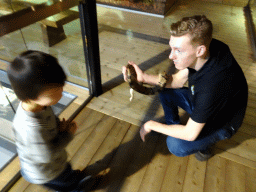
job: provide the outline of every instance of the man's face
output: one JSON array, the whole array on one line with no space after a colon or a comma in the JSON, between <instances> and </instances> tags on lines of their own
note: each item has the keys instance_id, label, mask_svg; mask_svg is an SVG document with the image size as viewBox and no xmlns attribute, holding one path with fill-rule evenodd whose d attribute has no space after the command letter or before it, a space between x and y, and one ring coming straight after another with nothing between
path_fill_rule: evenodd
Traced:
<instances>
[{"instance_id":1,"label":"man's face","mask_svg":"<svg viewBox=\"0 0 256 192\"><path fill-rule=\"evenodd\" d=\"M191 40L189 35L188 34L183 36L177 37L171 36L169 44L172 50L171 51L169 58L174 61L175 67L179 70L181 70L186 68L189 67L193 68L196 63L197 58L196 54L197 50L197 46L193 45L192 46Z\"/></svg>"}]
</instances>

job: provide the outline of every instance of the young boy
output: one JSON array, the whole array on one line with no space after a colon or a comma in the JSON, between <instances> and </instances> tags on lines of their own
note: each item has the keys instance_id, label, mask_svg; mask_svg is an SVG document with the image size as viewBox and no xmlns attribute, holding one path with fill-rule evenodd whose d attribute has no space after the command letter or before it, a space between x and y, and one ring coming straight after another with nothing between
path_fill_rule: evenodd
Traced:
<instances>
[{"instance_id":1,"label":"young boy","mask_svg":"<svg viewBox=\"0 0 256 192\"><path fill-rule=\"evenodd\" d=\"M50 55L39 51L26 51L14 59L10 65L7 73L13 89L17 96L21 101L14 118L13 127L17 149L21 167L21 174L28 182L36 184L41 184L51 189L61 191L82 191L81 187L90 176L85 176L82 171L73 170L67 160L67 155L65 148L72 139L73 135L77 131L77 126L75 122L65 121L60 121L53 113L51 106L55 104L61 99L66 76L57 59Z\"/></svg>"}]
</instances>

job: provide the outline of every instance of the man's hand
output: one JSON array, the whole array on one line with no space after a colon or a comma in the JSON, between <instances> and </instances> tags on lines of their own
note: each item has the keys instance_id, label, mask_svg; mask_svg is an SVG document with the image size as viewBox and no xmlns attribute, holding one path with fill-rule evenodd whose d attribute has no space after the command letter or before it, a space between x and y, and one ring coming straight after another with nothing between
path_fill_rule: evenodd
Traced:
<instances>
[{"instance_id":1,"label":"man's hand","mask_svg":"<svg viewBox=\"0 0 256 192\"><path fill-rule=\"evenodd\" d=\"M145 141L145 136L151 132L151 131L150 127L153 126L155 126L155 122L156 124L157 122L151 120L147 122L141 127L140 132L141 139L142 139L144 143Z\"/></svg>"},{"instance_id":2,"label":"man's hand","mask_svg":"<svg viewBox=\"0 0 256 192\"><path fill-rule=\"evenodd\" d=\"M189 118L189 119L186 125L177 124L169 125L168 125L154 121L151 120L145 123L142 127L140 131L140 135L143 141L145 141L145 136L152 131L155 131L162 134L180 139L188 141L192 141L196 140L196 139L202 130L205 124L206 123L198 123Z\"/></svg>"},{"instance_id":3,"label":"man's hand","mask_svg":"<svg viewBox=\"0 0 256 192\"><path fill-rule=\"evenodd\" d=\"M128 64L133 65L134 68L136 72L137 77L137 81L140 82L144 82L144 78L143 75L144 77L144 72L133 62L132 61L128 61ZM122 67L122 71L124 78L124 80L127 81L127 76L126 69L127 71L126 66L124 66Z\"/></svg>"}]
</instances>

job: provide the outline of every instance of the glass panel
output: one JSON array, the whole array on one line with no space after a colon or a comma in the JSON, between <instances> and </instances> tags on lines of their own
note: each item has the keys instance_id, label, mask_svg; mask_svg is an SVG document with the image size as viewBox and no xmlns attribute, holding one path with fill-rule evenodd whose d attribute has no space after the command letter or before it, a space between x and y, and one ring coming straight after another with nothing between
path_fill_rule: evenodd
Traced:
<instances>
[{"instance_id":1,"label":"glass panel","mask_svg":"<svg viewBox=\"0 0 256 192\"><path fill-rule=\"evenodd\" d=\"M0 37L0 59L6 61L12 61L14 57L15 57L22 52L26 50L26 47L23 40L22 35L20 32L21 31L15 31L4 36ZM2 68L0 69L4 69L6 68Z\"/></svg>"},{"instance_id":2,"label":"glass panel","mask_svg":"<svg viewBox=\"0 0 256 192\"><path fill-rule=\"evenodd\" d=\"M8 34L4 36L0 37L0 58L1 60L10 61L16 56L23 51L27 49L26 48L22 38L22 33L21 35L20 31L15 31L15 32ZM15 10L15 9L19 9L22 7L20 6L12 6L11 1L4 0L0 0L0 16L12 14ZM5 71L6 66L0 65L0 69L4 69Z\"/></svg>"},{"instance_id":3,"label":"glass panel","mask_svg":"<svg viewBox=\"0 0 256 192\"><path fill-rule=\"evenodd\" d=\"M26 46L25 46L21 31L19 30L18 30L16 31L8 34L4 36L0 37L0 59L9 62L20 53L26 50ZM28 5L25 1L16 1L4 0L0 0L0 16L8 15L25 8L29 7L29 3ZM0 65L0 69L6 70L6 65L1 64L3 65Z\"/></svg>"},{"instance_id":4,"label":"glass panel","mask_svg":"<svg viewBox=\"0 0 256 192\"><path fill-rule=\"evenodd\" d=\"M25 43L28 48L34 50L39 50L51 54L57 58L64 69L68 77L68 81L86 87L88 87L87 75L86 71L85 60L83 49L83 45L80 24L78 8L77 6L67 10L50 17L26 27L21 30L23 34Z\"/></svg>"},{"instance_id":5,"label":"glass panel","mask_svg":"<svg viewBox=\"0 0 256 192\"><path fill-rule=\"evenodd\" d=\"M151 13L164 15L166 12L174 2L175 0L134 0L97 0L97 3L108 5L135 10Z\"/></svg>"},{"instance_id":6,"label":"glass panel","mask_svg":"<svg viewBox=\"0 0 256 192\"><path fill-rule=\"evenodd\" d=\"M149 74L154 74L156 75L162 72L171 70L172 65L169 59L170 50L169 43L169 32L168 28L163 28L163 19L159 17L155 17L147 15L132 12L104 6L98 4L97 9L99 32L99 36L102 84L112 89L101 96L104 103L100 104L98 109L105 113L130 122L140 120L144 121L161 116L160 104L156 97L146 97L140 94L134 94L138 100L129 103L130 93L129 85L123 81L122 66L127 65L127 61L133 61L144 71ZM148 113L139 113L142 109L146 111L147 106L148 108ZM98 107L96 102L94 106Z\"/></svg>"},{"instance_id":7,"label":"glass panel","mask_svg":"<svg viewBox=\"0 0 256 192\"><path fill-rule=\"evenodd\" d=\"M163 35L155 30L151 30L154 20L160 23L159 18L147 16L135 13L119 10L109 7L109 8L98 5L97 10L99 30L100 57L101 61L102 81L103 84L119 76L123 65L126 65L129 60L132 61L141 66L142 70L151 70L155 72L159 71L160 69L154 70L160 66L161 66L161 70L165 70L169 67L170 63L168 56L170 52L168 44L170 39L158 37Z\"/></svg>"},{"instance_id":8,"label":"glass panel","mask_svg":"<svg viewBox=\"0 0 256 192\"><path fill-rule=\"evenodd\" d=\"M8 14L19 11L26 8L36 5L42 4L51 5L54 3L60 1L58 0L1 0L0 3L0 12L4 14Z\"/></svg>"},{"instance_id":9,"label":"glass panel","mask_svg":"<svg viewBox=\"0 0 256 192\"><path fill-rule=\"evenodd\" d=\"M254 2L250 4L250 7L251 11L254 24L255 26L256 22L256 1L252 1Z\"/></svg>"},{"instance_id":10,"label":"glass panel","mask_svg":"<svg viewBox=\"0 0 256 192\"><path fill-rule=\"evenodd\" d=\"M5 81L4 74L3 76L2 71L0 71L0 101L0 124L2 128L0 131L0 157L1 155L0 162L0 172L16 155L16 149L12 132L12 120L15 114L15 109L13 108L16 108L18 104L18 101L16 96L12 90L11 87L6 84Z\"/></svg>"},{"instance_id":11,"label":"glass panel","mask_svg":"<svg viewBox=\"0 0 256 192\"><path fill-rule=\"evenodd\" d=\"M68 77L68 81L86 87L88 87L87 77L81 32L78 8L79 7L75 6L35 23L14 32L8 34L0 38L0 59L7 61L11 61L15 57L22 52L28 49L42 51L51 54L57 58L64 69ZM21 9L21 7L26 8L34 4L46 3L48 6L60 1L54 0L47 1L45 0L34 0L10 1L0 0L1 3L0 14L5 15Z\"/></svg>"},{"instance_id":12,"label":"glass panel","mask_svg":"<svg viewBox=\"0 0 256 192\"><path fill-rule=\"evenodd\" d=\"M15 109L16 111L19 102L16 96L10 86L2 81L0 83L0 120L1 128L3 124L4 129L1 129L0 135L5 138L11 140L13 140L13 137L11 127L11 123L15 114Z\"/></svg>"},{"instance_id":13,"label":"glass panel","mask_svg":"<svg viewBox=\"0 0 256 192\"><path fill-rule=\"evenodd\" d=\"M2 0L0 0L0 16L9 14L13 13L13 10L11 6L10 1Z\"/></svg>"}]
</instances>

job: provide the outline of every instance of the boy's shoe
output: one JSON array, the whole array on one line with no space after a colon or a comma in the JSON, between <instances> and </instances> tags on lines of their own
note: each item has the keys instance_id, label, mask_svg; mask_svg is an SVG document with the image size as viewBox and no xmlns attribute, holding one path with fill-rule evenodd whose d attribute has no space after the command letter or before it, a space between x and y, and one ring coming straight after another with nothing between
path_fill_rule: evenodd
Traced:
<instances>
[{"instance_id":1,"label":"boy's shoe","mask_svg":"<svg viewBox=\"0 0 256 192\"><path fill-rule=\"evenodd\" d=\"M196 159L199 161L206 161L211 157L213 156L212 152L209 148L209 150L203 151L205 152L199 151L196 153L195 154Z\"/></svg>"},{"instance_id":2,"label":"boy's shoe","mask_svg":"<svg viewBox=\"0 0 256 192\"><path fill-rule=\"evenodd\" d=\"M82 178L79 182L76 187L77 188L73 190L69 190L69 192L84 192L83 188L87 185L89 181L92 177L91 175L87 175L83 173L83 172L79 170L75 170L75 175L79 176L79 178ZM63 191L54 191L57 192L65 192Z\"/></svg>"}]
</instances>

